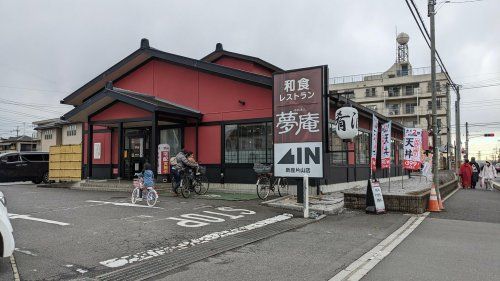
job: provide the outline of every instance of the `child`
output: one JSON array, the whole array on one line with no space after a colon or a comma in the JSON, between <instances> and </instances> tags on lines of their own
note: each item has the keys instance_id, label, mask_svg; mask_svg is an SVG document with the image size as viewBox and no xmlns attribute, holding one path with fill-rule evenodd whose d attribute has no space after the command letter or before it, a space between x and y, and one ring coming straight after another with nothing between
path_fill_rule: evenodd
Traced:
<instances>
[{"instance_id":1,"label":"child","mask_svg":"<svg viewBox=\"0 0 500 281\"><path fill-rule=\"evenodd\" d=\"M154 174L152 170L151 171L151 166L149 163L145 163L144 166L143 171L141 174L141 175L143 178L143 183L144 187L150 190L153 188L154 184ZM140 191L139 197L142 199L142 188Z\"/></svg>"}]
</instances>

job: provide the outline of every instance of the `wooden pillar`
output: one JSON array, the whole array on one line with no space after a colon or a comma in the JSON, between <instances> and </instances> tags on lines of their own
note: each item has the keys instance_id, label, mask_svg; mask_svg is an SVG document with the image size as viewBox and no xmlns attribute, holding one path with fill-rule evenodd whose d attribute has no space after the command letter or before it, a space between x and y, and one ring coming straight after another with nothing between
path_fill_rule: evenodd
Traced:
<instances>
[{"instance_id":1,"label":"wooden pillar","mask_svg":"<svg viewBox=\"0 0 500 281\"><path fill-rule=\"evenodd\" d=\"M158 160L157 161L159 139L160 137L158 127L158 116L156 112L154 112L152 118L151 141L151 147L150 152L151 150L150 158L152 169L155 174L157 174L157 170Z\"/></svg>"},{"instance_id":2,"label":"wooden pillar","mask_svg":"<svg viewBox=\"0 0 500 281\"><path fill-rule=\"evenodd\" d=\"M86 165L87 173L87 179L90 179L92 176L92 172L93 144L93 126L90 122L90 118L88 118L87 127L87 167Z\"/></svg>"},{"instance_id":3,"label":"wooden pillar","mask_svg":"<svg viewBox=\"0 0 500 281\"><path fill-rule=\"evenodd\" d=\"M195 142L195 156L198 160L199 162L199 154L198 156L199 148L199 122L200 121L196 120L195 133L196 137Z\"/></svg>"},{"instance_id":4,"label":"wooden pillar","mask_svg":"<svg viewBox=\"0 0 500 281\"><path fill-rule=\"evenodd\" d=\"M123 126L123 122L120 122L118 126L118 176L117 174L118 179L122 179L123 175L123 157L124 141Z\"/></svg>"}]
</instances>

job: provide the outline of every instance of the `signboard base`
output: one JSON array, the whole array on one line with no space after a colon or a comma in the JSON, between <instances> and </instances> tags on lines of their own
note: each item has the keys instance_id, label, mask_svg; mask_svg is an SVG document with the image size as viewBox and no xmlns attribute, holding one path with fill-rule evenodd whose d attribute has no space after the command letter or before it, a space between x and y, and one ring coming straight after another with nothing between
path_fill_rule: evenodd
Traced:
<instances>
[{"instance_id":1,"label":"signboard base","mask_svg":"<svg viewBox=\"0 0 500 281\"><path fill-rule=\"evenodd\" d=\"M386 213L384 201L382 193L379 182L375 180L368 180L366 195L366 213L381 214L382 214Z\"/></svg>"}]
</instances>

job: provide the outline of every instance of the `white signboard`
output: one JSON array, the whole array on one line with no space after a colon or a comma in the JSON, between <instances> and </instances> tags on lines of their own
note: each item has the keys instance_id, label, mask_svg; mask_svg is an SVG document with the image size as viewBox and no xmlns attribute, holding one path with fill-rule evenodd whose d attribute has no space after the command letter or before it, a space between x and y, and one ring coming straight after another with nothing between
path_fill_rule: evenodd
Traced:
<instances>
[{"instance_id":1,"label":"white signboard","mask_svg":"<svg viewBox=\"0 0 500 281\"><path fill-rule=\"evenodd\" d=\"M377 147L378 149L378 118L374 115L372 115L372 132L371 151L371 157L370 166L372 171L376 171Z\"/></svg>"},{"instance_id":2,"label":"white signboard","mask_svg":"<svg viewBox=\"0 0 500 281\"><path fill-rule=\"evenodd\" d=\"M159 144L158 147L158 157L157 162L158 160L157 172L159 175L168 174L170 173L170 161L169 163L170 157L170 146L167 144Z\"/></svg>"},{"instance_id":3,"label":"white signboard","mask_svg":"<svg viewBox=\"0 0 500 281\"><path fill-rule=\"evenodd\" d=\"M421 168L421 164L422 158L421 160L422 140L422 129L418 128L405 128L404 143L404 161L403 165L404 169L413 170L417 170Z\"/></svg>"},{"instance_id":4,"label":"white signboard","mask_svg":"<svg viewBox=\"0 0 500 281\"><path fill-rule=\"evenodd\" d=\"M385 205L381 189L380 185L378 181L372 181L371 186L373 194L373 196L375 204L375 208L377 213L381 213L385 212Z\"/></svg>"},{"instance_id":5,"label":"white signboard","mask_svg":"<svg viewBox=\"0 0 500 281\"><path fill-rule=\"evenodd\" d=\"M101 143L94 143L93 150L93 159L101 159Z\"/></svg>"},{"instance_id":6,"label":"white signboard","mask_svg":"<svg viewBox=\"0 0 500 281\"><path fill-rule=\"evenodd\" d=\"M292 143L274 144L274 152L275 166L274 171L275 175L279 175L281 177L302 177L307 174L310 177L322 177L322 167L321 158L323 151L322 151L322 142L309 142L305 143Z\"/></svg>"}]
</instances>

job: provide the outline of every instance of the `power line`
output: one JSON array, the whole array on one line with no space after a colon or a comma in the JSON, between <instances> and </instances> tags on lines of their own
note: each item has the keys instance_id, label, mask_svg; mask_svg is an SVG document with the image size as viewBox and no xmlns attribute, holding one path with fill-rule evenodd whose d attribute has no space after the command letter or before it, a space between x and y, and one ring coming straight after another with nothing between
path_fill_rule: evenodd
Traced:
<instances>
[{"instance_id":1,"label":"power line","mask_svg":"<svg viewBox=\"0 0 500 281\"><path fill-rule=\"evenodd\" d=\"M430 36L425 24L416 5L413 0L405 0L416 23L426 42L429 47L430 49L431 47L429 40L430 42ZM458 92L458 88L457 90L458 85L454 83L449 74L437 50L435 50L435 53L437 57L437 61L444 73L450 83L450 86L455 90L453 91ZM413 11L413 10L410 5L409 1L410 1L418 16L419 20L417 20L417 17ZM425 32L421 29L424 28ZM422 27L420 25L421 23Z\"/></svg>"}]
</instances>

